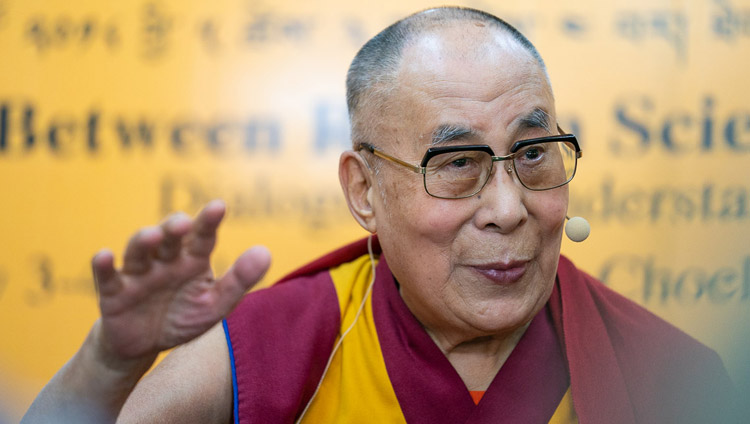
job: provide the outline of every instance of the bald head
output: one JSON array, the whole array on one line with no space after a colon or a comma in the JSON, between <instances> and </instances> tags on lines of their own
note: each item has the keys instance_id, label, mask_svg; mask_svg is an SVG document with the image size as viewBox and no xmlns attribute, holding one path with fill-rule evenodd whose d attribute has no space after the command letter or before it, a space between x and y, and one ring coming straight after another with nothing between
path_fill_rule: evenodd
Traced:
<instances>
[{"instance_id":1,"label":"bald head","mask_svg":"<svg viewBox=\"0 0 750 424\"><path fill-rule=\"evenodd\" d=\"M403 53L406 48L420 42L428 34L439 32L447 26L466 23L482 26L495 30L522 53L534 60L546 77L546 69L542 58L529 40L508 23L490 14L474 9L454 7L443 7L419 12L395 23L383 30L364 45L354 59L349 69L347 79L347 103L351 125L352 142L355 148L362 142L372 142L376 125L369 117L379 116L387 106L389 97L397 88L396 79L402 64Z\"/></svg>"}]
</instances>

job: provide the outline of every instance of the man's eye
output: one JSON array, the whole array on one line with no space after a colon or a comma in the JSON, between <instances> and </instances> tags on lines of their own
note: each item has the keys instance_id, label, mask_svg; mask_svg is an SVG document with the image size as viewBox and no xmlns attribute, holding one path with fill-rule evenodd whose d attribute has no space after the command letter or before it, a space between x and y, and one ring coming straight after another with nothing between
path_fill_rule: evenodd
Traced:
<instances>
[{"instance_id":1,"label":"man's eye","mask_svg":"<svg viewBox=\"0 0 750 424\"><path fill-rule=\"evenodd\" d=\"M527 149L523 154L523 158L527 160L535 160L539 158L543 153L542 149L538 146L534 146Z\"/></svg>"},{"instance_id":2,"label":"man's eye","mask_svg":"<svg viewBox=\"0 0 750 424\"><path fill-rule=\"evenodd\" d=\"M482 155L487 155L483 152L465 151L441 154L434 157L428 162L428 170L435 172L448 172L459 173L474 172L478 169L482 168L483 164L483 159Z\"/></svg>"},{"instance_id":3,"label":"man's eye","mask_svg":"<svg viewBox=\"0 0 750 424\"><path fill-rule=\"evenodd\" d=\"M467 165L469 160L468 158L458 158L460 159L456 159L451 162L451 165L458 168L463 167Z\"/></svg>"},{"instance_id":4,"label":"man's eye","mask_svg":"<svg viewBox=\"0 0 750 424\"><path fill-rule=\"evenodd\" d=\"M527 150L524 156L526 156L526 159L535 159L539 157L542 153L543 152L540 152L538 148L535 147L535 148Z\"/></svg>"}]
</instances>

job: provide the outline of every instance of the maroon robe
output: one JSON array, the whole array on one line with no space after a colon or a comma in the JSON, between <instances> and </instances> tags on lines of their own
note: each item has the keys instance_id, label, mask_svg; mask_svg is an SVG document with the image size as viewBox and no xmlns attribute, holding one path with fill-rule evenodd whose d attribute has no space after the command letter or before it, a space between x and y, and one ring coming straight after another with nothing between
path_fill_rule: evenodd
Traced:
<instances>
[{"instance_id":1,"label":"maroon robe","mask_svg":"<svg viewBox=\"0 0 750 424\"><path fill-rule=\"evenodd\" d=\"M732 385L717 354L652 314L609 289L561 257L555 286L548 305L537 315L479 403L475 405L461 379L400 298L386 259L381 255L372 295L373 313L386 368L403 413L408 423L547 422L570 385L575 408L580 423L641 423L724 422L722 416L731 406ZM293 422L313 394L339 331L340 313L336 293L327 269L367 253L365 240L344 247L294 272L274 287L249 294L225 322L233 369L235 421Z\"/></svg>"}]
</instances>

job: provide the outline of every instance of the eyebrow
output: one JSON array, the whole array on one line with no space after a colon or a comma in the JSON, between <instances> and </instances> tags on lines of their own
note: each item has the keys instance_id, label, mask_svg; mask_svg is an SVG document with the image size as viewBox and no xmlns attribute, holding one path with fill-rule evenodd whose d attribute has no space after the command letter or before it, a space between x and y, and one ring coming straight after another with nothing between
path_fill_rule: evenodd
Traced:
<instances>
[{"instance_id":1,"label":"eyebrow","mask_svg":"<svg viewBox=\"0 0 750 424\"><path fill-rule=\"evenodd\" d=\"M521 118L520 122L520 126L527 129L542 128L551 133L550 117L547 112L540 108L535 108L532 112Z\"/></svg>"},{"instance_id":2,"label":"eyebrow","mask_svg":"<svg viewBox=\"0 0 750 424\"><path fill-rule=\"evenodd\" d=\"M431 145L434 146L452 141L466 138L476 136L476 133L473 129L452 124L445 124L439 126L433 131L432 136Z\"/></svg>"},{"instance_id":3,"label":"eyebrow","mask_svg":"<svg viewBox=\"0 0 750 424\"><path fill-rule=\"evenodd\" d=\"M433 131L432 136L431 145L435 146L453 141L477 136L476 130L458 125L452 124L444 124L439 126ZM520 119L520 127L527 129L542 128L551 133L550 117L548 113L542 109L537 107L531 112Z\"/></svg>"}]
</instances>

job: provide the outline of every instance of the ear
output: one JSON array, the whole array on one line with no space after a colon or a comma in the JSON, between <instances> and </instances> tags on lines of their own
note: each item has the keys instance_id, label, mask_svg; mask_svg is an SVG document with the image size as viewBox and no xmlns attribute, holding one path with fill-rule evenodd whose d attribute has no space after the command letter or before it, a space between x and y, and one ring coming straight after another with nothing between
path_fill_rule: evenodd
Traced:
<instances>
[{"instance_id":1,"label":"ear","mask_svg":"<svg viewBox=\"0 0 750 424\"><path fill-rule=\"evenodd\" d=\"M373 208L373 199L375 188L373 184L373 176L368 165L358 153L351 151L346 151L340 156L339 169L339 175L340 183L350 211L359 224L365 229L371 233L375 233L377 229L375 215Z\"/></svg>"}]
</instances>

